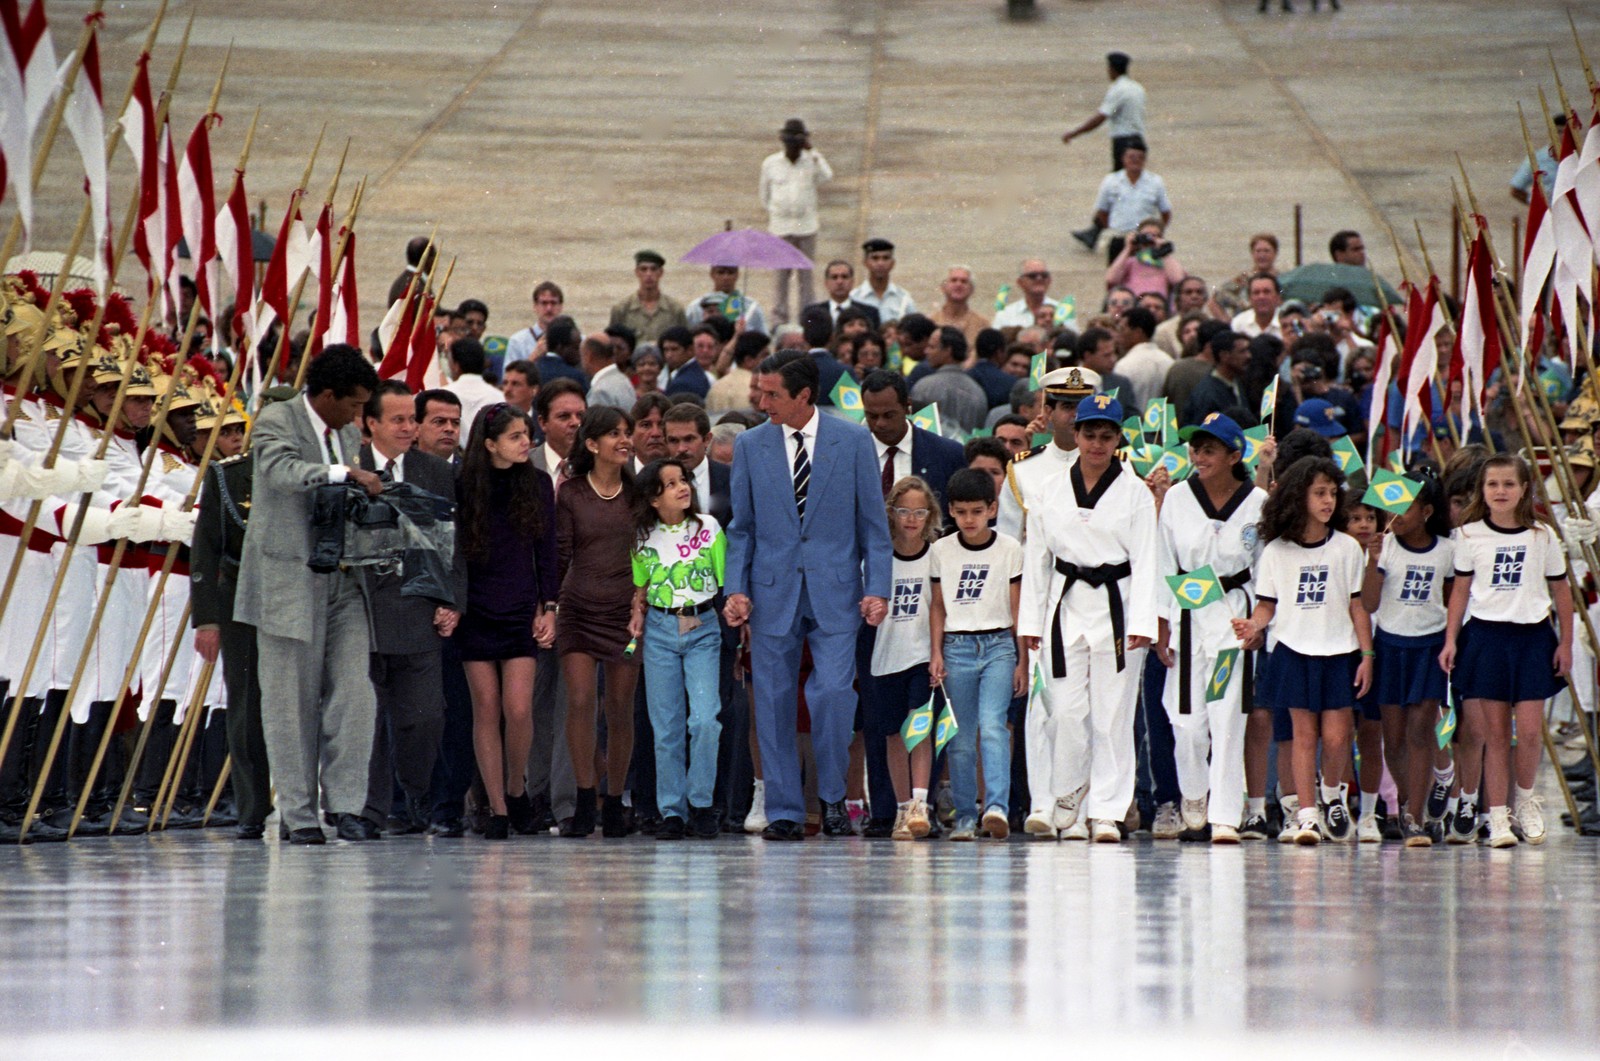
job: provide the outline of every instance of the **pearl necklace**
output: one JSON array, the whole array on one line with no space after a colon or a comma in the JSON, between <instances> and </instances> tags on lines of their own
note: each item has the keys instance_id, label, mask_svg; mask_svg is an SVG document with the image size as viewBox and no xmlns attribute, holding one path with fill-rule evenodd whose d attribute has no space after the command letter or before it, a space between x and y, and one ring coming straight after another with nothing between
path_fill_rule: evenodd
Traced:
<instances>
[{"instance_id":1,"label":"pearl necklace","mask_svg":"<svg viewBox=\"0 0 1600 1061\"><path fill-rule=\"evenodd\" d=\"M619 481L617 488L612 494L606 495L602 493L596 484L591 473L587 473L586 478L589 484L599 499L605 501L615 500L621 493L624 485Z\"/></svg>"}]
</instances>

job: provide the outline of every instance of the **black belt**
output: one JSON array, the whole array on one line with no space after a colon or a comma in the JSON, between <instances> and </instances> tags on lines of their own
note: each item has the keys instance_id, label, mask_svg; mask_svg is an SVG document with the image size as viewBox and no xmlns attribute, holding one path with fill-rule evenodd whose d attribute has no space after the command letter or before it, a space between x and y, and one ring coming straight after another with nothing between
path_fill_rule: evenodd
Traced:
<instances>
[{"instance_id":1,"label":"black belt","mask_svg":"<svg viewBox=\"0 0 1600 1061\"><path fill-rule=\"evenodd\" d=\"M1125 627L1122 597L1118 585L1119 580L1131 575L1131 564L1126 561L1086 569L1056 558L1054 568L1066 578L1055 611L1052 626L1052 673L1055 678L1065 678L1065 652L1061 626L1061 610L1064 606L1067 594L1075 583L1082 582L1094 587L1105 587L1108 598L1118 673L1125 669Z\"/></svg>"},{"instance_id":2,"label":"black belt","mask_svg":"<svg viewBox=\"0 0 1600 1061\"><path fill-rule=\"evenodd\" d=\"M649 604L650 609L662 613L680 616L689 616L701 614L714 608L714 600L708 600L698 604L694 604L671 607L663 607Z\"/></svg>"},{"instance_id":3,"label":"black belt","mask_svg":"<svg viewBox=\"0 0 1600 1061\"><path fill-rule=\"evenodd\" d=\"M1191 609L1181 609L1179 629L1179 714L1190 714L1192 710L1190 681L1191 625ZM1243 650L1240 657L1243 670L1242 709L1247 715L1253 703L1253 690L1254 680L1251 651ZM1247 568L1230 575L1224 576L1219 580L1224 599L1230 591L1244 588L1251 580L1251 571ZM1178 575L1190 573L1180 569Z\"/></svg>"}]
</instances>

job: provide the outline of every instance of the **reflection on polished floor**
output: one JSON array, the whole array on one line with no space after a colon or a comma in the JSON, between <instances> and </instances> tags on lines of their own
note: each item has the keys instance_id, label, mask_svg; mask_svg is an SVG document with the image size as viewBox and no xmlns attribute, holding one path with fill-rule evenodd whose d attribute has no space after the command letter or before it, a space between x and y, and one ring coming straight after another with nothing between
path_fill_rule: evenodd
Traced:
<instances>
[{"instance_id":1,"label":"reflection on polished floor","mask_svg":"<svg viewBox=\"0 0 1600 1061\"><path fill-rule=\"evenodd\" d=\"M1541 850L1284 849L1262 843L1229 850L1139 840L1118 848L1029 843L964 845L847 841L776 845L729 837L711 844L525 839L506 844L408 839L313 849L231 842L222 832L0 850L0 1032L298 1026L316 1017L357 1024L572 1021L662 1022L900 1021L913 999L933 1024L1008 1024L1031 1032L1083 1027L1212 1032L1368 1029L1442 1033L1482 1047L1484 1032L1567 1046L1593 1041L1600 1024L1600 845L1559 836Z\"/></svg>"}]
</instances>

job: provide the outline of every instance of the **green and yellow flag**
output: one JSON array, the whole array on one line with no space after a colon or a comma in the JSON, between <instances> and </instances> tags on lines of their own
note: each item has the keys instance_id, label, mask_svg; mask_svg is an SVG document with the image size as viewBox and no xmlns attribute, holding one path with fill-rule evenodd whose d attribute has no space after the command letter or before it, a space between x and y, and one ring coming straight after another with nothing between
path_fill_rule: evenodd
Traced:
<instances>
[{"instance_id":1,"label":"green and yellow flag","mask_svg":"<svg viewBox=\"0 0 1600 1061\"><path fill-rule=\"evenodd\" d=\"M1154 469L1162 453L1158 448L1135 442L1129 451L1128 458L1133 467L1136 474L1141 478L1148 476Z\"/></svg>"},{"instance_id":2,"label":"green and yellow flag","mask_svg":"<svg viewBox=\"0 0 1600 1061\"><path fill-rule=\"evenodd\" d=\"M1120 387L1113 387L1102 392L1109 397L1115 399L1119 396Z\"/></svg>"},{"instance_id":3,"label":"green and yellow flag","mask_svg":"<svg viewBox=\"0 0 1600 1061\"><path fill-rule=\"evenodd\" d=\"M1274 375L1264 390L1258 412L1258 416L1262 421L1270 423L1276 407L1278 394L1278 387L1281 377Z\"/></svg>"},{"instance_id":4,"label":"green and yellow flag","mask_svg":"<svg viewBox=\"0 0 1600 1061\"><path fill-rule=\"evenodd\" d=\"M1227 648L1220 653L1207 686L1206 702L1211 703L1221 700L1225 695L1238 663L1240 653L1238 648Z\"/></svg>"},{"instance_id":5,"label":"green and yellow flag","mask_svg":"<svg viewBox=\"0 0 1600 1061\"><path fill-rule=\"evenodd\" d=\"M910 416L910 421L914 426L922 428L935 434L942 435L942 431L938 408L936 404L930 404L916 411Z\"/></svg>"},{"instance_id":6,"label":"green and yellow flag","mask_svg":"<svg viewBox=\"0 0 1600 1061\"><path fill-rule=\"evenodd\" d=\"M896 342L890 342L886 351L886 359L885 368L890 371L901 371L904 375L909 373L908 363L903 356L900 344Z\"/></svg>"},{"instance_id":7,"label":"green and yellow flag","mask_svg":"<svg viewBox=\"0 0 1600 1061\"><path fill-rule=\"evenodd\" d=\"M1031 447L1036 447L1046 445L1051 443L1055 440L1053 434L1049 432L1037 432L1031 435L1030 443Z\"/></svg>"},{"instance_id":8,"label":"green and yellow flag","mask_svg":"<svg viewBox=\"0 0 1600 1061\"><path fill-rule=\"evenodd\" d=\"M1332 446L1333 457L1347 477L1362 470L1365 466L1357 448L1351 441L1348 436L1340 436L1333 441Z\"/></svg>"},{"instance_id":9,"label":"green and yellow flag","mask_svg":"<svg viewBox=\"0 0 1600 1061\"><path fill-rule=\"evenodd\" d=\"M861 389L854 379L848 374L843 374L839 379L830 393L830 398L834 406L851 419L858 423L864 422L864 408Z\"/></svg>"},{"instance_id":10,"label":"green and yellow flag","mask_svg":"<svg viewBox=\"0 0 1600 1061\"><path fill-rule=\"evenodd\" d=\"M1209 564L1182 575L1166 576L1166 581L1181 607L1185 609L1196 609L1223 599L1223 594L1218 576Z\"/></svg>"},{"instance_id":11,"label":"green and yellow flag","mask_svg":"<svg viewBox=\"0 0 1600 1061\"><path fill-rule=\"evenodd\" d=\"M1137 416L1129 416L1123 421L1122 430L1126 445L1136 449L1141 447L1141 419Z\"/></svg>"},{"instance_id":12,"label":"green and yellow flag","mask_svg":"<svg viewBox=\"0 0 1600 1061\"><path fill-rule=\"evenodd\" d=\"M1057 304L1053 319L1054 326L1058 328L1068 325L1075 320L1075 298L1071 296L1065 296Z\"/></svg>"},{"instance_id":13,"label":"green and yellow flag","mask_svg":"<svg viewBox=\"0 0 1600 1061\"><path fill-rule=\"evenodd\" d=\"M1375 472L1368 489L1362 499L1363 503L1393 514L1404 513L1415 500L1422 484L1418 481L1380 468Z\"/></svg>"},{"instance_id":14,"label":"green and yellow flag","mask_svg":"<svg viewBox=\"0 0 1600 1061\"><path fill-rule=\"evenodd\" d=\"M933 708L934 698L931 694L929 700L923 705L911 711L903 724L900 733L908 752L930 736L934 725L934 715Z\"/></svg>"},{"instance_id":15,"label":"green and yellow flag","mask_svg":"<svg viewBox=\"0 0 1600 1061\"><path fill-rule=\"evenodd\" d=\"M1009 301L1009 296L1012 290L1010 284L1006 283L1001 285L996 295L994 305L994 310L997 314L1005 308Z\"/></svg>"},{"instance_id":16,"label":"green and yellow flag","mask_svg":"<svg viewBox=\"0 0 1600 1061\"><path fill-rule=\"evenodd\" d=\"M1044 352L1033 355L1030 364L1030 390L1042 390L1042 379L1047 374L1048 356Z\"/></svg>"},{"instance_id":17,"label":"green and yellow flag","mask_svg":"<svg viewBox=\"0 0 1600 1061\"><path fill-rule=\"evenodd\" d=\"M1436 738L1438 746L1441 750L1449 746L1453 734L1457 727L1457 720L1454 708L1450 707L1440 719L1436 726Z\"/></svg>"},{"instance_id":18,"label":"green and yellow flag","mask_svg":"<svg viewBox=\"0 0 1600 1061\"><path fill-rule=\"evenodd\" d=\"M1171 403L1165 398L1153 398L1147 404L1143 419L1143 429L1147 437L1164 448L1172 445L1177 439L1177 419L1176 412Z\"/></svg>"},{"instance_id":19,"label":"green and yellow flag","mask_svg":"<svg viewBox=\"0 0 1600 1061\"><path fill-rule=\"evenodd\" d=\"M1390 471L1397 475L1404 475L1406 470L1403 457L1401 450L1397 449L1390 453L1387 461L1387 465Z\"/></svg>"},{"instance_id":20,"label":"green and yellow flag","mask_svg":"<svg viewBox=\"0 0 1600 1061\"><path fill-rule=\"evenodd\" d=\"M1156 467L1165 468L1171 479L1175 482L1186 477L1192 469L1191 462L1185 447L1175 446L1160 453L1156 460Z\"/></svg>"},{"instance_id":21,"label":"green and yellow flag","mask_svg":"<svg viewBox=\"0 0 1600 1061\"><path fill-rule=\"evenodd\" d=\"M938 717L936 726L934 751L936 755L943 750L948 743L956 734L959 728L950 705L947 699L945 704Z\"/></svg>"},{"instance_id":22,"label":"green and yellow flag","mask_svg":"<svg viewBox=\"0 0 1600 1061\"><path fill-rule=\"evenodd\" d=\"M1262 445L1270 433L1267 424L1243 431L1244 445L1242 459L1244 464L1253 471L1259 463L1262 455Z\"/></svg>"}]
</instances>

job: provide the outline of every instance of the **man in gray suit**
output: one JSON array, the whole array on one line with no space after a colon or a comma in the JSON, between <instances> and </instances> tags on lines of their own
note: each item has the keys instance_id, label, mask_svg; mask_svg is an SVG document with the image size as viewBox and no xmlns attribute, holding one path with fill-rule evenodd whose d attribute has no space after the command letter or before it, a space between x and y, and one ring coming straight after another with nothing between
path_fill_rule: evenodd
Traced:
<instances>
[{"instance_id":1,"label":"man in gray suit","mask_svg":"<svg viewBox=\"0 0 1600 1061\"><path fill-rule=\"evenodd\" d=\"M458 567L450 601L440 602L401 595L402 575L364 570L363 586L371 616L373 638L370 667L377 708L364 817L378 827L389 825L398 833L421 833L429 823L429 786L444 724L441 641L453 631L465 603L464 569ZM455 475L448 461L413 448L418 431L414 398L402 381L380 381L363 411L363 425L371 441L360 450L360 467L390 482L409 484L454 502ZM405 795L404 810L391 814L396 779Z\"/></svg>"},{"instance_id":2,"label":"man in gray suit","mask_svg":"<svg viewBox=\"0 0 1600 1061\"><path fill-rule=\"evenodd\" d=\"M310 363L304 392L297 398L267 406L258 414L253 437L253 507L245 538L235 605L236 619L257 629L263 727L272 777L277 786L282 831L293 844L324 844L318 813L319 786L342 840L376 839L376 831L363 817L376 707L368 670L369 624L358 572L315 573L308 568L314 490L327 483L354 482L375 496L383 489L378 474L356 468L361 436L353 423L378 383L373 365L354 347L336 343Z\"/></svg>"}]
</instances>

